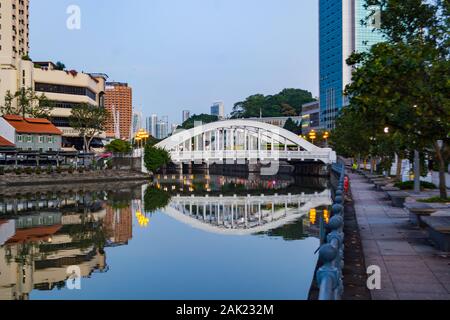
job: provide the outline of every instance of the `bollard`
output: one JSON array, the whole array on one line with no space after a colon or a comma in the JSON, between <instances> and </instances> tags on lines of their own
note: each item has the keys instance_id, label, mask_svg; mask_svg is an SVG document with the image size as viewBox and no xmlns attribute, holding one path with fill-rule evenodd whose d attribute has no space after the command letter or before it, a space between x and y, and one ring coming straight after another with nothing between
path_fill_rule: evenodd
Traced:
<instances>
[{"instance_id":1,"label":"bollard","mask_svg":"<svg viewBox=\"0 0 450 320\"><path fill-rule=\"evenodd\" d=\"M335 198L335 202L338 204L342 204L343 203L343 199L342 196L336 196Z\"/></svg>"},{"instance_id":2,"label":"bollard","mask_svg":"<svg viewBox=\"0 0 450 320\"><path fill-rule=\"evenodd\" d=\"M317 272L316 278L317 278L318 287L320 288L319 296L319 300L323 301L326 300L336 300L336 291L339 287L340 284L339 281L340 276L339 271L333 264L333 263L338 255L338 251L330 244L324 244L320 249L319 254L319 258L323 265Z\"/></svg>"},{"instance_id":3,"label":"bollard","mask_svg":"<svg viewBox=\"0 0 450 320\"><path fill-rule=\"evenodd\" d=\"M340 204L336 204L332 206L332 212L333 216L336 215L343 215L343 211L344 209L342 205Z\"/></svg>"}]
</instances>

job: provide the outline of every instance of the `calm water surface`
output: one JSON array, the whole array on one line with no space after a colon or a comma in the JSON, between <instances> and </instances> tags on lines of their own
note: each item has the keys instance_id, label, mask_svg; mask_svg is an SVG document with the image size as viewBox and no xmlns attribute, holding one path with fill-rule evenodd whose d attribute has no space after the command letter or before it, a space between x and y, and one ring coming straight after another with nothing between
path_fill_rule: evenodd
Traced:
<instances>
[{"instance_id":1,"label":"calm water surface","mask_svg":"<svg viewBox=\"0 0 450 320\"><path fill-rule=\"evenodd\" d=\"M279 177L262 178L257 176L233 177L198 175L169 175L157 177L149 184L121 184L55 187L27 190L6 189L0 197L0 299L265 299L307 299L318 257L314 253L320 244L319 235L324 218L322 213L330 204L330 193L325 180ZM70 290L67 283L68 269L71 265L81 272L81 289Z\"/></svg>"}]
</instances>

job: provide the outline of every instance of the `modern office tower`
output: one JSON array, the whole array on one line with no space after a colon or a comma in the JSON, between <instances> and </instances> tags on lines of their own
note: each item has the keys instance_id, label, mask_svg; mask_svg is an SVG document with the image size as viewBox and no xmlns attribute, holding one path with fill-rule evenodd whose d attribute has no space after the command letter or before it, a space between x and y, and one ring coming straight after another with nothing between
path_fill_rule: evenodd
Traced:
<instances>
[{"instance_id":1,"label":"modern office tower","mask_svg":"<svg viewBox=\"0 0 450 320\"><path fill-rule=\"evenodd\" d=\"M161 140L167 138L169 134L168 130L169 130L167 121L161 120L159 121L158 122L156 128L157 129L157 133L156 138Z\"/></svg>"},{"instance_id":2,"label":"modern office tower","mask_svg":"<svg viewBox=\"0 0 450 320\"><path fill-rule=\"evenodd\" d=\"M320 46L319 50L320 70L320 99L321 123L324 128L331 129L334 127L335 120L341 109L349 103L342 94L345 88L351 81L352 68L346 64L346 61L353 51L363 52L369 50L371 46L383 40L382 34L373 29L377 26L377 14L365 24L363 22L376 8L365 9L365 0L319 0L319 26Z\"/></svg>"},{"instance_id":3,"label":"modern office tower","mask_svg":"<svg viewBox=\"0 0 450 320\"><path fill-rule=\"evenodd\" d=\"M319 101L312 101L314 102L307 103L302 105L302 119L301 123L302 123L303 134L307 134L308 133L312 130L316 130L320 129L320 105Z\"/></svg>"},{"instance_id":4,"label":"modern office tower","mask_svg":"<svg viewBox=\"0 0 450 320\"><path fill-rule=\"evenodd\" d=\"M182 123L183 123L189 119L190 117L190 111L188 110L184 110L182 114Z\"/></svg>"},{"instance_id":5,"label":"modern office tower","mask_svg":"<svg viewBox=\"0 0 450 320\"><path fill-rule=\"evenodd\" d=\"M220 119L224 119L225 117L225 110L224 103L220 101L213 103L213 105L211 107L211 115L216 116Z\"/></svg>"},{"instance_id":6,"label":"modern office tower","mask_svg":"<svg viewBox=\"0 0 450 320\"><path fill-rule=\"evenodd\" d=\"M137 134L142 127L142 113L138 112L134 112L133 114L132 121L132 128L131 132L132 138Z\"/></svg>"},{"instance_id":7,"label":"modern office tower","mask_svg":"<svg viewBox=\"0 0 450 320\"><path fill-rule=\"evenodd\" d=\"M29 51L29 0L2 0L0 4L0 104L4 103L4 97L8 91L13 94L23 87L29 88L33 86L32 80L33 64L28 57ZM13 100L13 105L16 106L17 102Z\"/></svg>"},{"instance_id":8,"label":"modern office tower","mask_svg":"<svg viewBox=\"0 0 450 320\"><path fill-rule=\"evenodd\" d=\"M131 135L130 131L132 124L132 89L127 83L113 82L106 82L105 99L105 108L110 112L110 116L106 125L107 130L106 134L108 138L124 139L129 140Z\"/></svg>"},{"instance_id":9,"label":"modern office tower","mask_svg":"<svg viewBox=\"0 0 450 320\"><path fill-rule=\"evenodd\" d=\"M146 123L146 130L152 137L156 137L157 135L157 128L158 118L156 114L152 114L151 116L147 118Z\"/></svg>"}]
</instances>

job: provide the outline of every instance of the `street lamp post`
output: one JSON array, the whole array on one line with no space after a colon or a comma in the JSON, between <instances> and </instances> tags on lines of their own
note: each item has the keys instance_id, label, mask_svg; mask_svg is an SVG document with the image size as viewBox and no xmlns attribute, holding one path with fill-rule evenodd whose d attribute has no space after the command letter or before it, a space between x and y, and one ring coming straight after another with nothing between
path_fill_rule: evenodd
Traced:
<instances>
[{"instance_id":1,"label":"street lamp post","mask_svg":"<svg viewBox=\"0 0 450 320\"><path fill-rule=\"evenodd\" d=\"M324 139L326 143L326 147L328 147L328 140L330 136L330 133L327 131L325 131L323 135L323 139Z\"/></svg>"},{"instance_id":2,"label":"street lamp post","mask_svg":"<svg viewBox=\"0 0 450 320\"><path fill-rule=\"evenodd\" d=\"M314 141L317 137L316 131L315 130L311 130L309 134L309 138L310 138L313 144L314 144Z\"/></svg>"}]
</instances>

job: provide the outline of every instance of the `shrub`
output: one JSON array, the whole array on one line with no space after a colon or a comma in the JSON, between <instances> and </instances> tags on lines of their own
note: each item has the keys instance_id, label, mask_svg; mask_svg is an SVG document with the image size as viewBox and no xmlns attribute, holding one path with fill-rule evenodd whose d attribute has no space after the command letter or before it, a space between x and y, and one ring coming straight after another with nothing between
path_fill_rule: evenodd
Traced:
<instances>
[{"instance_id":1,"label":"shrub","mask_svg":"<svg viewBox=\"0 0 450 320\"><path fill-rule=\"evenodd\" d=\"M5 174L5 170L4 167L0 167L0 175L4 175Z\"/></svg>"},{"instance_id":2,"label":"shrub","mask_svg":"<svg viewBox=\"0 0 450 320\"><path fill-rule=\"evenodd\" d=\"M395 184L395 188L396 187L402 190L413 190L414 188L414 181L408 181L406 182L400 182ZM437 189L436 185L435 185L432 183L421 181L421 188L424 189Z\"/></svg>"},{"instance_id":3,"label":"shrub","mask_svg":"<svg viewBox=\"0 0 450 320\"><path fill-rule=\"evenodd\" d=\"M74 169L71 165L68 170L69 175L70 174L73 174L74 173Z\"/></svg>"},{"instance_id":4,"label":"shrub","mask_svg":"<svg viewBox=\"0 0 450 320\"><path fill-rule=\"evenodd\" d=\"M83 173L85 170L85 168L83 167L78 167L78 171L79 173Z\"/></svg>"},{"instance_id":5,"label":"shrub","mask_svg":"<svg viewBox=\"0 0 450 320\"><path fill-rule=\"evenodd\" d=\"M450 203L450 198L448 197L445 199L438 197L432 197L434 198L422 199L418 200L418 202L427 203Z\"/></svg>"},{"instance_id":6,"label":"shrub","mask_svg":"<svg viewBox=\"0 0 450 320\"><path fill-rule=\"evenodd\" d=\"M14 169L14 171L16 174L17 175L21 175L23 171L21 167L18 167Z\"/></svg>"},{"instance_id":7,"label":"shrub","mask_svg":"<svg viewBox=\"0 0 450 320\"><path fill-rule=\"evenodd\" d=\"M56 172L59 174L61 174L63 171L62 167L58 166L56 169Z\"/></svg>"},{"instance_id":8,"label":"shrub","mask_svg":"<svg viewBox=\"0 0 450 320\"><path fill-rule=\"evenodd\" d=\"M39 175L42 173L42 169L40 167L36 167L35 172L38 176Z\"/></svg>"},{"instance_id":9,"label":"shrub","mask_svg":"<svg viewBox=\"0 0 450 320\"><path fill-rule=\"evenodd\" d=\"M31 175L33 173L33 169L31 167L27 167L25 168L25 172L27 175Z\"/></svg>"},{"instance_id":10,"label":"shrub","mask_svg":"<svg viewBox=\"0 0 450 320\"><path fill-rule=\"evenodd\" d=\"M126 141L118 139L114 140L109 144L105 147L106 150L111 152L118 153L130 153L132 149L132 148L131 144L127 141Z\"/></svg>"},{"instance_id":11,"label":"shrub","mask_svg":"<svg viewBox=\"0 0 450 320\"><path fill-rule=\"evenodd\" d=\"M52 166L48 166L46 170L46 173L50 175L51 174L53 173L53 167Z\"/></svg>"},{"instance_id":12,"label":"shrub","mask_svg":"<svg viewBox=\"0 0 450 320\"><path fill-rule=\"evenodd\" d=\"M170 155L166 150L162 149L152 146L148 143L145 147L144 156L144 162L146 167L148 171L153 172L155 172L160 169L164 166L169 164L171 160Z\"/></svg>"}]
</instances>

